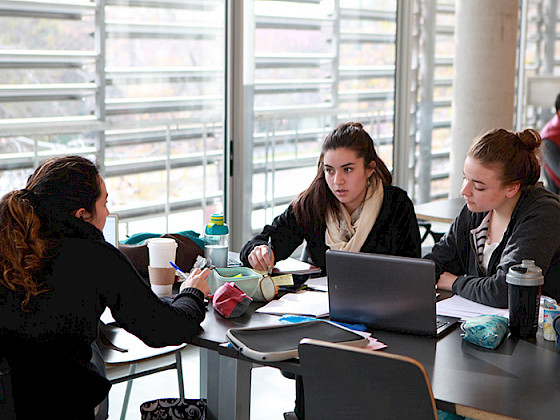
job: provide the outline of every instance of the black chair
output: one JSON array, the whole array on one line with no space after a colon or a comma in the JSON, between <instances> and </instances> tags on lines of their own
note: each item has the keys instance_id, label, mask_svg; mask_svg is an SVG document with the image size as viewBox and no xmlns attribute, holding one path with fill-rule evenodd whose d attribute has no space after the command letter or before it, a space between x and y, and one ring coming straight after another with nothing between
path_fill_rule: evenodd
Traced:
<instances>
[{"instance_id":1,"label":"black chair","mask_svg":"<svg viewBox=\"0 0 560 420\"><path fill-rule=\"evenodd\" d=\"M299 345L299 353L303 382L306 420L343 419L347 420L372 418L378 419L437 419L437 411L428 376L423 366L416 360L403 356L304 338Z\"/></svg>"},{"instance_id":2,"label":"black chair","mask_svg":"<svg viewBox=\"0 0 560 420\"><path fill-rule=\"evenodd\" d=\"M427 245L423 245L426 239L427 239L431 236L435 245L445 234L441 232L436 232L432 230L432 224L428 222L419 221L418 224L420 228L424 230L421 236L421 256L423 257L429 253L432 249L433 245L429 243Z\"/></svg>"},{"instance_id":3,"label":"black chair","mask_svg":"<svg viewBox=\"0 0 560 420\"><path fill-rule=\"evenodd\" d=\"M432 230L432 226L431 223L427 222L423 222L419 221L418 223L419 227L424 229L424 232L421 237L421 243L422 243L430 236L431 236L435 244L436 243L444 236L444 233L440 232L436 232Z\"/></svg>"}]
</instances>

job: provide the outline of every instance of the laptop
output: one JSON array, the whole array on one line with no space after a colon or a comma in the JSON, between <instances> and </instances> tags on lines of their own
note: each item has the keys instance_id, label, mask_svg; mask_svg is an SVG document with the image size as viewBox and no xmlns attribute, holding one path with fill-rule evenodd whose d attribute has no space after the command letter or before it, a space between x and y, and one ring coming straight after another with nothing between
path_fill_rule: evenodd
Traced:
<instances>
[{"instance_id":1,"label":"laptop","mask_svg":"<svg viewBox=\"0 0 560 420\"><path fill-rule=\"evenodd\" d=\"M457 325L459 318L436 315L435 266L433 261L425 259L352 252L328 250L326 254L327 277L329 294L329 312L331 320L352 323L362 323L369 327L401 332L439 337Z\"/></svg>"},{"instance_id":2,"label":"laptop","mask_svg":"<svg viewBox=\"0 0 560 420\"><path fill-rule=\"evenodd\" d=\"M118 243L118 225L119 223L117 214L109 214L106 219L106 222L103 230L103 234L106 241L116 247L117 247Z\"/></svg>"}]
</instances>

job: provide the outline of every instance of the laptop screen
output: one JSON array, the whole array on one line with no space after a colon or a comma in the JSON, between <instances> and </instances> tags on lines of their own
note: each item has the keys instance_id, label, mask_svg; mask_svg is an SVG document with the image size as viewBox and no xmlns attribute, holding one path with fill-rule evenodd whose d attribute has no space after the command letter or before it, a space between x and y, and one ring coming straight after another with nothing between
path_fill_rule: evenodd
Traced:
<instances>
[{"instance_id":1,"label":"laptop screen","mask_svg":"<svg viewBox=\"0 0 560 420\"><path fill-rule=\"evenodd\" d=\"M107 216L105 225L103 230L103 234L106 241L116 247L118 243L118 216L115 214L111 214Z\"/></svg>"},{"instance_id":2,"label":"laptop screen","mask_svg":"<svg viewBox=\"0 0 560 420\"><path fill-rule=\"evenodd\" d=\"M330 316L331 320L354 323L362 323L368 326L398 331L433 335L437 334L436 327L435 294L435 264L430 260L415 258L328 250L326 254L326 261L328 276L329 304Z\"/></svg>"}]
</instances>

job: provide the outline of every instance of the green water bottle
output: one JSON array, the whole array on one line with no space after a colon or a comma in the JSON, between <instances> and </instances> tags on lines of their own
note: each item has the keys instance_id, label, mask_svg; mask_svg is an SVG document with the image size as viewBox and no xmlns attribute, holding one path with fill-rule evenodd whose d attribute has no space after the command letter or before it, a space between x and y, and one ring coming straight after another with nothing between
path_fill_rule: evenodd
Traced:
<instances>
[{"instance_id":1,"label":"green water bottle","mask_svg":"<svg viewBox=\"0 0 560 420\"><path fill-rule=\"evenodd\" d=\"M204 255L209 265L213 265L217 267L227 267L228 263L228 247L229 229L228 225L224 223L224 218L223 214L216 213L211 216L210 223L207 224L205 228L204 245Z\"/></svg>"}]
</instances>

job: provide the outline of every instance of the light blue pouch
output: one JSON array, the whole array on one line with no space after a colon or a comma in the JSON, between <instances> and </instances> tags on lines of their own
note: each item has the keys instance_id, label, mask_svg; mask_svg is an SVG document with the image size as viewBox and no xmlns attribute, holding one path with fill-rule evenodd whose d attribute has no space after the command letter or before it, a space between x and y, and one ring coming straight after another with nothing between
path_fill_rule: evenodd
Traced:
<instances>
[{"instance_id":1,"label":"light blue pouch","mask_svg":"<svg viewBox=\"0 0 560 420\"><path fill-rule=\"evenodd\" d=\"M464 322L461 326L461 328L465 333L461 335L465 341L472 343L485 348L494 349L498 346L508 331L508 319L504 317L496 315L478 315L480 316L473 317Z\"/></svg>"}]
</instances>

